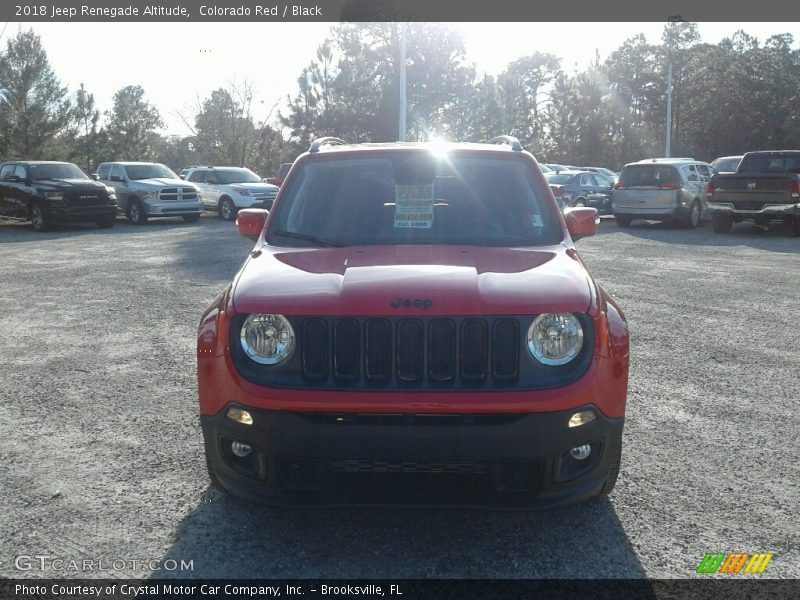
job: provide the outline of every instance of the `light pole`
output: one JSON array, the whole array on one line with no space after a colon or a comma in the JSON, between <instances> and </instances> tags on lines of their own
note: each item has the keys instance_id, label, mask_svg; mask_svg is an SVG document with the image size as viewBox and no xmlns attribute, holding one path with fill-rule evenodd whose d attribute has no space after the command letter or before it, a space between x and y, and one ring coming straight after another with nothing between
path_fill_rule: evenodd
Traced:
<instances>
[{"instance_id":1,"label":"light pole","mask_svg":"<svg viewBox=\"0 0 800 600\"><path fill-rule=\"evenodd\" d=\"M399 126L398 140L402 142L406 141L406 27L405 23L400 23L400 59L399 80L398 84L399 90L399 99L398 103L399 119L398 128Z\"/></svg>"},{"instance_id":2,"label":"light pole","mask_svg":"<svg viewBox=\"0 0 800 600\"><path fill-rule=\"evenodd\" d=\"M671 133L672 111L672 62L670 56L668 67L667 105L666 114L666 132L665 153L665 157L668 158L671 156Z\"/></svg>"}]
</instances>

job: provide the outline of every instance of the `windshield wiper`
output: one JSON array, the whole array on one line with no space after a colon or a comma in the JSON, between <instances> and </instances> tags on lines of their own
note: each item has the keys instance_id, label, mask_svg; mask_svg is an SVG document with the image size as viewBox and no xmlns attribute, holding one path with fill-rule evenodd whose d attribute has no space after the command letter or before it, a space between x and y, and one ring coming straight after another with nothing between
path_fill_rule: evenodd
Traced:
<instances>
[{"instance_id":1,"label":"windshield wiper","mask_svg":"<svg viewBox=\"0 0 800 600\"><path fill-rule=\"evenodd\" d=\"M320 246L341 247L347 245L338 241L329 240L312 235L296 232L292 232L283 230L279 230L271 233L272 236L276 236L306 241L316 244Z\"/></svg>"}]
</instances>

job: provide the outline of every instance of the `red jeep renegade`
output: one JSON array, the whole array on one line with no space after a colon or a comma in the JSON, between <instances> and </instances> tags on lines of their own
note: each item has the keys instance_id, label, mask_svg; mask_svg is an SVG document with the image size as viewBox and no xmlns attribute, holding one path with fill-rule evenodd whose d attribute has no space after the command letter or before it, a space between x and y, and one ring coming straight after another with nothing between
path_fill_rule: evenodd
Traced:
<instances>
[{"instance_id":1,"label":"red jeep renegade","mask_svg":"<svg viewBox=\"0 0 800 600\"><path fill-rule=\"evenodd\" d=\"M594 208L565 209L562 214L534 159L514 138L503 136L485 144L349 144L325 137L297 159L271 210L241 210L236 225L257 243L235 278L204 313L198 333L198 378L201 418L209 473L213 485L241 497L268 504L302 505L393 503L530 507L568 504L611 492L619 473L628 373L628 330L622 311L590 275L572 242L597 231L597 214Z\"/></svg>"}]
</instances>

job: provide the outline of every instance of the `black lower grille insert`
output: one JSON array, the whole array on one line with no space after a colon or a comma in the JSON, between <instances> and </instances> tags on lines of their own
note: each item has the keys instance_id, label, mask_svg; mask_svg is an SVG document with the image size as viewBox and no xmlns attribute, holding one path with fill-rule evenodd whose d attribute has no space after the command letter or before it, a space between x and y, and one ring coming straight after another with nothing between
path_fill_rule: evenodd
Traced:
<instances>
[{"instance_id":1,"label":"black lower grille insert","mask_svg":"<svg viewBox=\"0 0 800 600\"><path fill-rule=\"evenodd\" d=\"M353 319L339 319L335 321L333 333L334 341L334 375L337 379L345 381L354 381L358 379L359 375L360 349L360 328L358 322Z\"/></svg>"},{"instance_id":2,"label":"black lower grille insert","mask_svg":"<svg viewBox=\"0 0 800 600\"><path fill-rule=\"evenodd\" d=\"M398 322L397 331L397 374L400 381L415 382L422 380L423 369L424 325L416 319L402 319Z\"/></svg>"},{"instance_id":3,"label":"black lower grille insert","mask_svg":"<svg viewBox=\"0 0 800 600\"><path fill-rule=\"evenodd\" d=\"M484 319L467 319L462 322L461 343L461 376L465 381L476 382L484 380L487 372L488 344L487 326Z\"/></svg>"},{"instance_id":4,"label":"black lower grille insert","mask_svg":"<svg viewBox=\"0 0 800 600\"><path fill-rule=\"evenodd\" d=\"M391 324L385 319L368 319L365 325L365 374L367 379L371 381L388 381L391 375Z\"/></svg>"},{"instance_id":5,"label":"black lower grille insert","mask_svg":"<svg viewBox=\"0 0 800 600\"><path fill-rule=\"evenodd\" d=\"M501 381L507 381L515 379L518 375L519 353L519 325L516 319L497 319L493 325L492 346L492 373L494 378Z\"/></svg>"},{"instance_id":6,"label":"black lower grille insert","mask_svg":"<svg viewBox=\"0 0 800 600\"><path fill-rule=\"evenodd\" d=\"M433 319L429 327L429 352L428 373L431 380L441 382L450 381L455 377L456 365L456 330L454 322L449 319Z\"/></svg>"},{"instance_id":7,"label":"black lower grille insert","mask_svg":"<svg viewBox=\"0 0 800 600\"><path fill-rule=\"evenodd\" d=\"M302 333L302 361L303 377L314 380L325 380L328 376L329 361L328 352L328 332L327 323L321 318L304 319Z\"/></svg>"}]
</instances>

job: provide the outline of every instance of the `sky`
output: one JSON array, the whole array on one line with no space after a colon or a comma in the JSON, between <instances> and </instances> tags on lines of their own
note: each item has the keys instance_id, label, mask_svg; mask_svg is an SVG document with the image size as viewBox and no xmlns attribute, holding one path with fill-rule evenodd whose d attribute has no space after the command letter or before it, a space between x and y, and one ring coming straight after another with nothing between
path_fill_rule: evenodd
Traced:
<instances>
[{"instance_id":1,"label":"sky","mask_svg":"<svg viewBox=\"0 0 800 600\"><path fill-rule=\"evenodd\" d=\"M111 108L113 94L123 86L137 84L144 88L147 99L159 109L166 124L165 134L190 135L184 119L191 121L198 103L215 89L246 80L254 86L259 101L254 114L256 120L271 119L284 104L287 94L296 94L296 80L303 68L314 59L317 47L329 33L333 23L74 23L42 23L9 23L0 44L4 48L6 38L15 35L18 27L34 29L40 36L52 67L64 85L74 92L83 83L102 112ZM480 73L499 74L512 60L536 52L548 52L560 57L564 70L583 69L593 61L597 53L603 61L628 38L643 32L650 42L659 42L664 23L576 23L450 23L463 37L468 61L476 65ZM702 42L715 43L741 29L763 41L773 34L798 32L797 23L698 23Z\"/></svg>"}]
</instances>

